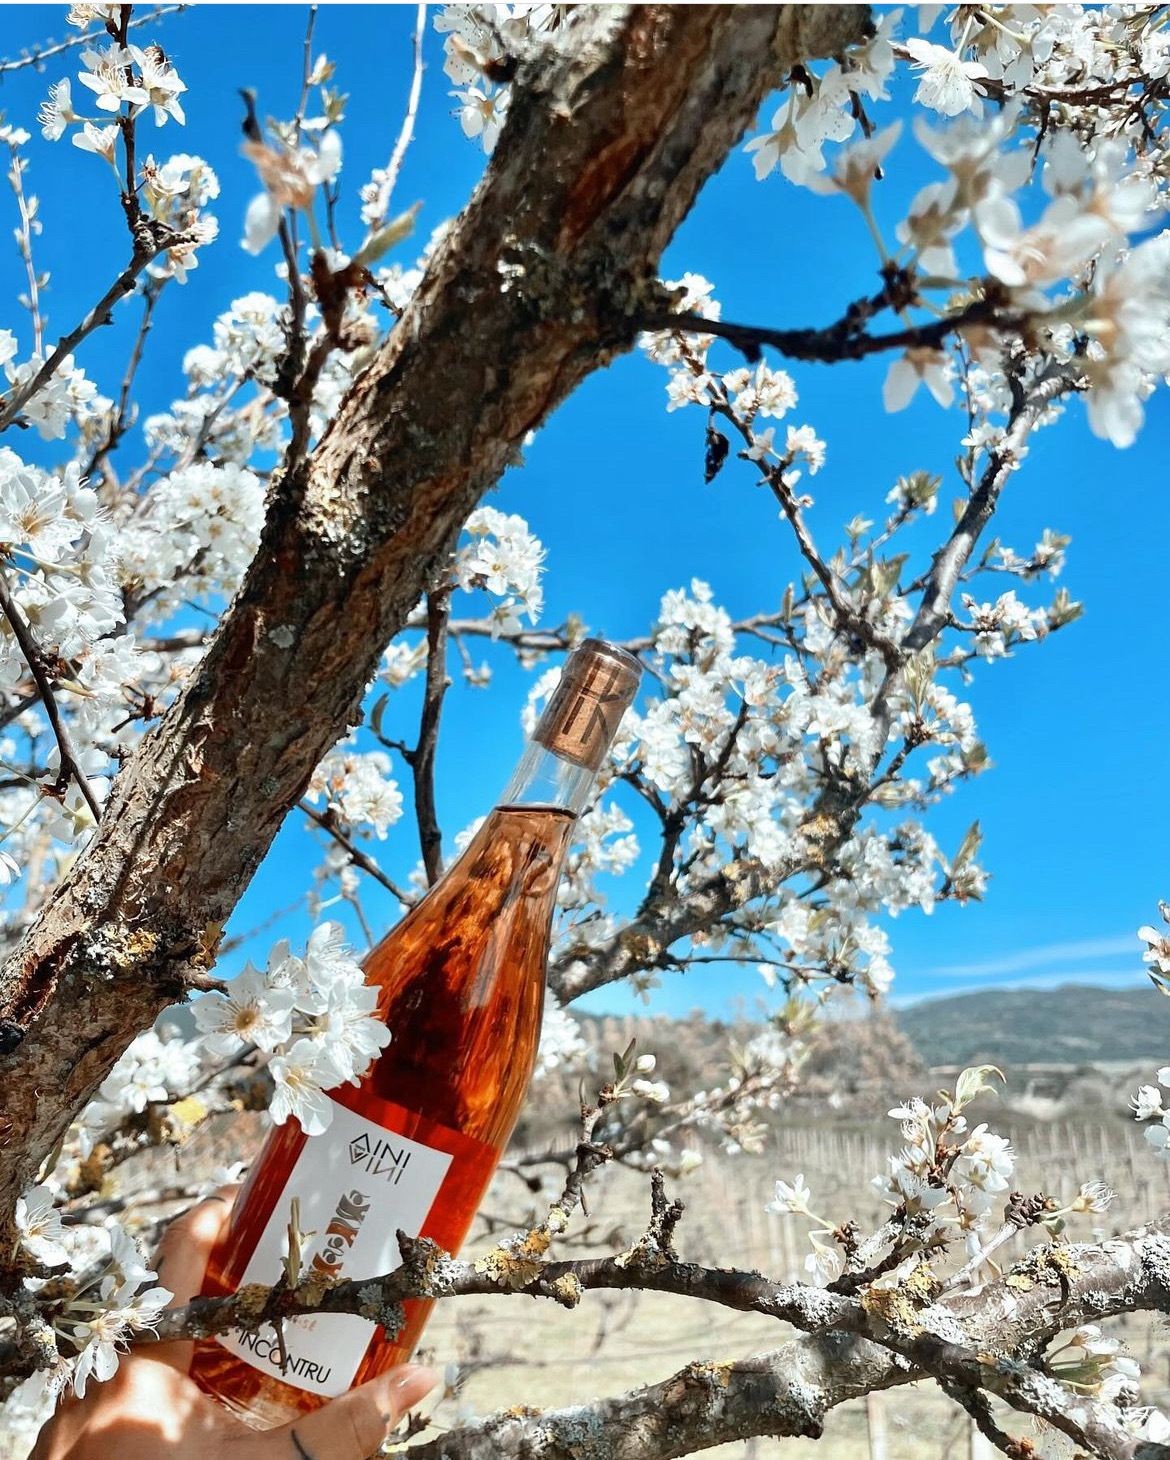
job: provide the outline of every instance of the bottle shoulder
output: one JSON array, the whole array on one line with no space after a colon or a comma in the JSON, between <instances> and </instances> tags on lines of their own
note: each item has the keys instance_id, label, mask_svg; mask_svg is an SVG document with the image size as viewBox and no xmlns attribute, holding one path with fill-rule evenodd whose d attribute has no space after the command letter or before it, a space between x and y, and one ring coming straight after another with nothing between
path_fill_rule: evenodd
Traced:
<instances>
[{"instance_id":1,"label":"bottle shoulder","mask_svg":"<svg viewBox=\"0 0 1170 1460\"><path fill-rule=\"evenodd\" d=\"M572 817L527 809L494 813L459 860L429 894L367 958L367 978L381 989L378 1008L392 1039L367 1078L371 1092L438 1119L455 1129L491 1140L510 1129L531 1076L541 1029L545 968L556 888Z\"/></svg>"}]
</instances>

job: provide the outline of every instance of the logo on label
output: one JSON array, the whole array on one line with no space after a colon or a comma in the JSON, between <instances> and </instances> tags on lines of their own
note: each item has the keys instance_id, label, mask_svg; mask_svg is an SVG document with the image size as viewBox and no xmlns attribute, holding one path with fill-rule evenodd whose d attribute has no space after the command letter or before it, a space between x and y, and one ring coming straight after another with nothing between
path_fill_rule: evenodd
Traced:
<instances>
[{"instance_id":1,"label":"logo on label","mask_svg":"<svg viewBox=\"0 0 1170 1460\"><path fill-rule=\"evenodd\" d=\"M371 1199L358 1190L353 1190L340 1198L334 1215L326 1229L321 1250L314 1256L312 1265L317 1272L332 1277L340 1275L342 1265L370 1208Z\"/></svg>"},{"instance_id":2,"label":"logo on label","mask_svg":"<svg viewBox=\"0 0 1170 1460\"><path fill-rule=\"evenodd\" d=\"M411 1152L402 1148L397 1148L387 1139L372 1139L364 1133L349 1142L351 1163L362 1168L370 1175L384 1180L389 1184L397 1184L406 1170L411 1158Z\"/></svg>"}]
</instances>

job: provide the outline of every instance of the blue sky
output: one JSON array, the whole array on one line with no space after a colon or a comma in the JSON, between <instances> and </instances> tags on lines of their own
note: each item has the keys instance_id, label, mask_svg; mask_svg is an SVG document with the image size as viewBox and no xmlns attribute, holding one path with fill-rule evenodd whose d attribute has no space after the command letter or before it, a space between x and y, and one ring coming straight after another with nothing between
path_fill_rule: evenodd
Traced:
<instances>
[{"instance_id":1,"label":"blue sky","mask_svg":"<svg viewBox=\"0 0 1170 1460\"><path fill-rule=\"evenodd\" d=\"M975 816L984 825L983 859L993 876L984 904L903 916L891 926L900 998L1019 983L1141 981L1136 925L1154 918L1156 898L1170 894L1164 839L1165 553L1170 513L1164 483L1170 413L1164 393L1154 398L1139 444L1122 453L1090 435L1077 402L1058 427L1041 435L1003 500L998 536L1025 551L1048 525L1074 538L1062 582L1087 606L1084 619L1048 642L980 672L969 693L995 768L932 812L929 824L943 846L954 848ZM560 409L492 500L525 516L547 546L546 621L576 610L596 632L622 637L647 631L663 590L702 576L735 615L772 606L799 566L787 532L746 465L733 463L710 488L702 484L702 414L664 412L664 373L635 355L594 376ZM164 44L187 84L187 128L144 126L141 151L201 153L221 176L220 235L185 288L168 287L159 308L139 398L145 416L182 391L181 358L233 299L251 288L274 289L275 249L255 260L239 248L243 213L257 182L239 152L240 86L257 89L261 114L288 115L295 106L306 10L276 5L196 8L137 32ZM817 198L774 177L761 186L739 150L710 184L671 247L662 270L668 278L691 268L714 280L727 317L783 325L825 324L874 284L872 249L859 216L841 200ZM829 444L828 462L814 484L813 531L828 544L856 511L875 517L896 475L919 467L944 474L949 502L960 419L921 399L896 417L884 414L879 393L887 361L835 366L790 366L802 398L792 420L812 423ZM40 266L51 268L49 338L80 317L124 263L125 237L112 181L99 159L34 136L28 186L41 197ZM323 6L314 44L337 63L336 85L349 94L342 219L356 237L357 187L390 153L408 87L413 6ZM446 837L489 806L520 747L518 716L526 679L498 656L496 682L487 694L456 685L449 696L437 782ZM483 158L458 132L436 35L431 31L418 130L398 187L400 204L421 200L419 240L467 199ZM301 827L286 828L232 924L254 927L309 881L316 854ZM752 972L711 969L667 981L655 1007L681 1013L697 1005L725 1014L760 992ZM77 70L76 52L0 78L0 110L30 129L49 81ZM878 198L879 215L892 222L934 166L904 136ZM85 345L80 362L109 394L120 378L136 306ZM63 6L6 6L3 56L66 31ZM10 301L24 281L9 235L15 207L0 186L0 286ZM407 818L375 852L400 876L416 856ZM388 729L411 737L416 706L410 690L394 701ZM365 900L374 926L389 926L395 909L374 887ZM610 989L595 997L594 1008L626 1008L628 996ZM24 315L11 303L1 321L29 339ZM613 905L626 908L637 887L615 884ZM248 950L262 956L265 934Z\"/></svg>"}]
</instances>

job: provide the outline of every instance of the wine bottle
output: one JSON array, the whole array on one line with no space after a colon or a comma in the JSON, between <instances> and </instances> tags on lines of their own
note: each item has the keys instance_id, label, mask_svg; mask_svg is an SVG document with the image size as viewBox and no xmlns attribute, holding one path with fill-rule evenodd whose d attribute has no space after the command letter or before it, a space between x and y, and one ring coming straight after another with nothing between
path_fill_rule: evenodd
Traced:
<instances>
[{"instance_id":1,"label":"wine bottle","mask_svg":"<svg viewBox=\"0 0 1170 1460\"><path fill-rule=\"evenodd\" d=\"M542 1019L545 971L557 885L575 820L588 802L595 774L637 689L641 668L632 656L600 640L587 640L572 655L504 794L457 861L365 960L366 978L380 989L378 1013L391 1031L391 1041L360 1083L332 1090L333 1119L325 1133L307 1138L294 1118L271 1131L235 1204L229 1228L210 1258L203 1292L222 1296L247 1283L274 1283L281 1274L293 1199L304 1240L300 1270L350 1278L379 1276L399 1265L396 1231L429 1237L453 1255L460 1247L515 1125L534 1066ZM410 1356L432 1305L417 1299L405 1304L405 1322L395 1335L357 1315L320 1314L283 1322L283 1351L272 1329L235 1330L197 1344L190 1373L202 1387L258 1429L282 1424Z\"/></svg>"}]
</instances>

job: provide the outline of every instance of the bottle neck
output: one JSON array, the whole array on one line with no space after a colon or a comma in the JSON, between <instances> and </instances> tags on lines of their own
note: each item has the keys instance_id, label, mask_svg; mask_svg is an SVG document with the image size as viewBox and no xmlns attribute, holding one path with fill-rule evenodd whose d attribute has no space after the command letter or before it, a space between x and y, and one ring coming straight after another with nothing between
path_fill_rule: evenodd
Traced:
<instances>
[{"instance_id":1,"label":"bottle neck","mask_svg":"<svg viewBox=\"0 0 1170 1460\"><path fill-rule=\"evenodd\" d=\"M530 740L498 803L500 807L513 806L564 810L576 817L586 808L593 788L596 772L557 754L538 742Z\"/></svg>"}]
</instances>

